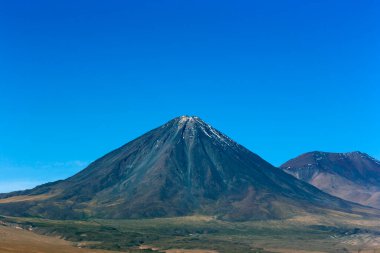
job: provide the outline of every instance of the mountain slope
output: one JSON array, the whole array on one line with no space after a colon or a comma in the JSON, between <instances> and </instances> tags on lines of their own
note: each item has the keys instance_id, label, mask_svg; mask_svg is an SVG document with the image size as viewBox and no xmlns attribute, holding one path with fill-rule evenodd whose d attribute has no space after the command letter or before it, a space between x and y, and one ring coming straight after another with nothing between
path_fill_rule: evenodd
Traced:
<instances>
[{"instance_id":1,"label":"mountain slope","mask_svg":"<svg viewBox=\"0 0 380 253\"><path fill-rule=\"evenodd\" d=\"M281 167L284 171L304 181L309 183L330 194L341 198L347 200L369 206L380 208L380 162L366 154L361 152L341 153L311 152L297 157L285 163Z\"/></svg>"},{"instance_id":2,"label":"mountain slope","mask_svg":"<svg viewBox=\"0 0 380 253\"><path fill-rule=\"evenodd\" d=\"M31 190L0 195L0 214L72 219L89 217L110 218L131 218L179 216L197 214L213 215L224 219L237 220L277 218L289 217L300 213L336 210L347 212L362 210L362 208L324 193L276 168L242 146L238 144L197 117L182 116L174 119L100 158L79 173L65 180L40 186Z\"/></svg>"}]
</instances>

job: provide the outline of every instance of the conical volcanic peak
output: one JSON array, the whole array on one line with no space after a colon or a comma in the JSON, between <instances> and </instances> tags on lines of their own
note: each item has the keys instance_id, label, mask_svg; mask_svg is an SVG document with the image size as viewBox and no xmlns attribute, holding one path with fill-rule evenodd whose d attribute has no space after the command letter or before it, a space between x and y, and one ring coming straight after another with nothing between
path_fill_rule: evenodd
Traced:
<instances>
[{"instance_id":1,"label":"conical volcanic peak","mask_svg":"<svg viewBox=\"0 0 380 253\"><path fill-rule=\"evenodd\" d=\"M198 214L212 215L225 219L241 220L252 219L283 218L306 212L321 212L321 210L338 210L342 211L363 210L358 207L326 194L274 167L257 155L237 143L196 116L180 116L96 160L79 173L65 180L41 186L28 191L0 195L0 198L7 199L0 202L0 214L40 216L50 218L82 218L86 217L117 218L164 217ZM21 201L13 203L11 196L33 195L32 201Z\"/></svg>"}]
</instances>

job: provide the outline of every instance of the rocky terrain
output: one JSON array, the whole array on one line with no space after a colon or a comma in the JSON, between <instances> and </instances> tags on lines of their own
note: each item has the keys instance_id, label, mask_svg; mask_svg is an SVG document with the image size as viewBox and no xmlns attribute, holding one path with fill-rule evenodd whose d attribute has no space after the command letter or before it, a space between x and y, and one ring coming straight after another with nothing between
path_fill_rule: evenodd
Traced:
<instances>
[{"instance_id":1,"label":"rocky terrain","mask_svg":"<svg viewBox=\"0 0 380 253\"><path fill-rule=\"evenodd\" d=\"M325 192L343 199L377 208L380 208L380 161L377 160L362 152L338 153L316 152L311 152L299 156L287 162L281 166L283 170L299 179L311 184Z\"/></svg>"}]
</instances>

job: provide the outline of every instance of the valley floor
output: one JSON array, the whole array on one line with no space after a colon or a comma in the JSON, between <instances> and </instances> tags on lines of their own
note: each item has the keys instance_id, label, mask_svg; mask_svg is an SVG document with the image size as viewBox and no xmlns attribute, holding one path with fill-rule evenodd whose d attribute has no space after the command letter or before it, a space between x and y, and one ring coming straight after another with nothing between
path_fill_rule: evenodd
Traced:
<instances>
[{"instance_id":1,"label":"valley floor","mask_svg":"<svg viewBox=\"0 0 380 253\"><path fill-rule=\"evenodd\" d=\"M336 253L341 252L380 253L380 221L363 219L355 216L348 216L337 213L330 216L305 216L287 220L232 222L220 221L212 217L196 216L173 218L130 220L99 220L77 221L62 221L30 218L0 217L0 253L20 252L43 253L47 252L66 253L85 253L92 252L96 253L123 252L206 253L236 253L240 252L265 253L273 252L284 253Z\"/></svg>"}]
</instances>

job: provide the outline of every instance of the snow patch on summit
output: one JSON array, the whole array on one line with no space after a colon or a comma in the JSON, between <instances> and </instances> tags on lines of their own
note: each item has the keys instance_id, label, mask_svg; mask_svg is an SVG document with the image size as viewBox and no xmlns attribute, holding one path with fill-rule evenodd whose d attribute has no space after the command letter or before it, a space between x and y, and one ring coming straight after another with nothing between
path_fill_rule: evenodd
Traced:
<instances>
[{"instance_id":1,"label":"snow patch on summit","mask_svg":"<svg viewBox=\"0 0 380 253\"><path fill-rule=\"evenodd\" d=\"M186 133L186 136L190 138L194 138L196 134L202 132L206 136L211 139L221 144L225 147L229 146L230 147L236 147L239 145L227 136L217 130L210 125L204 122L203 120L196 116L189 116L183 115L185 116L180 116L177 120L177 124L178 130L183 129L183 133ZM185 135L183 135L181 139L185 139Z\"/></svg>"},{"instance_id":2,"label":"snow patch on summit","mask_svg":"<svg viewBox=\"0 0 380 253\"><path fill-rule=\"evenodd\" d=\"M228 137L225 135L221 133L208 124L204 122L197 117L195 119L198 124L199 122L199 125L203 133L210 138L214 139L223 144L229 146L236 146L236 143Z\"/></svg>"}]
</instances>

